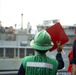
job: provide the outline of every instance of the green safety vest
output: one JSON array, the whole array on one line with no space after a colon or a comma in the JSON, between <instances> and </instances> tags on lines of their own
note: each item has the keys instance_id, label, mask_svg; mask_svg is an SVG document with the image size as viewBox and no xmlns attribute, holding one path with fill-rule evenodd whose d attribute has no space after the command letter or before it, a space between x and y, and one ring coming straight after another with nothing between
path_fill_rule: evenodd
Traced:
<instances>
[{"instance_id":1,"label":"green safety vest","mask_svg":"<svg viewBox=\"0 0 76 75\"><path fill-rule=\"evenodd\" d=\"M28 56L24 57L22 63L25 70L25 75L56 75L58 67L58 63L56 59L50 58L45 55L46 54L40 55L42 54L37 54L34 56Z\"/></svg>"}]
</instances>

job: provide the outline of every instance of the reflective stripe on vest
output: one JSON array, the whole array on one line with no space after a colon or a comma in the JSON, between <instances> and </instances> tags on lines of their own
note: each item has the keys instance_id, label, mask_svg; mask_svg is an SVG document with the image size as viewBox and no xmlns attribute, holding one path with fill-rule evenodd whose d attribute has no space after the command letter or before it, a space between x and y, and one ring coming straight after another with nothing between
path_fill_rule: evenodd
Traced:
<instances>
[{"instance_id":1,"label":"reflective stripe on vest","mask_svg":"<svg viewBox=\"0 0 76 75\"><path fill-rule=\"evenodd\" d=\"M38 62L27 62L27 66L30 67L43 67L53 69L53 64L46 63Z\"/></svg>"}]
</instances>

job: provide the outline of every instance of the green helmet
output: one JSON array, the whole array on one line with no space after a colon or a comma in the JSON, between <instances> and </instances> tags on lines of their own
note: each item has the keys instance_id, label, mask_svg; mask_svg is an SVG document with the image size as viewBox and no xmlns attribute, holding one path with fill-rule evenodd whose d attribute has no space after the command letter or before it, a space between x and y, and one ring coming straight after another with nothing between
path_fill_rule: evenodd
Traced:
<instances>
[{"instance_id":1,"label":"green helmet","mask_svg":"<svg viewBox=\"0 0 76 75\"><path fill-rule=\"evenodd\" d=\"M52 39L51 41L51 37L47 31L43 30L39 32L35 35L34 40L33 39L30 43L31 47L35 48L33 49L42 50L47 50L51 48L52 48L53 44Z\"/></svg>"}]
</instances>

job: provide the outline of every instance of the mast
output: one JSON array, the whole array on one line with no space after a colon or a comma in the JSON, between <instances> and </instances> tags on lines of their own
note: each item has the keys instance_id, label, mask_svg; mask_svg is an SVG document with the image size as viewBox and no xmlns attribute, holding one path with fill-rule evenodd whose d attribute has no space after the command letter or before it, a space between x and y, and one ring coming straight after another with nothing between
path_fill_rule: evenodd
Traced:
<instances>
[{"instance_id":1,"label":"mast","mask_svg":"<svg viewBox=\"0 0 76 75\"><path fill-rule=\"evenodd\" d=\"M23 29L23 12L21 15L21 29Z\"/></svg>"}]
</instances>

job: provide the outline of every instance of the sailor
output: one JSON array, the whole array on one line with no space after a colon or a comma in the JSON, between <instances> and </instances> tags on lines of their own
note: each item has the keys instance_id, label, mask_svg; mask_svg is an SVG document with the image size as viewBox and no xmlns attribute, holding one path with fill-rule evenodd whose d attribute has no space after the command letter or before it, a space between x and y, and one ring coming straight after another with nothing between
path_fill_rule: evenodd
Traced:
<instances>
[{"instance_id":1,"label":"sailor","mask_svg":"<svg viewBox=\"0 0 76 75\"><path fill-rule=\"evenodd\" d=\"M50 51L48 50L54 46L52 45L54 45L50 36L47 31L43 30L39 32L35 35L34 39L30 42L31 47L34 48L37 53L33 56L28 56L24 57L20 67L18 71L18 75L56 75L57 74L57 70L60 69L62 69L64 66L64 62L61 54L62 48L59 42L57 45L58 45L56 59L48 57L46 54L47 51Z\"/></svg>"},{"instance_id":2,"label":"sailor","mask_svg":"<svg viewBox=\"0 0 76 75\"><path fill-rule=\"evenodd\" d=\"M69 73L70 71L71 73L71 75L76 75L76 38L73 43L73 49L72 49L70 54L71 56L70 60L69 61L71 62L68 64L72 66L67 69L70 69Z\"/></svg>"}]
</instances>

